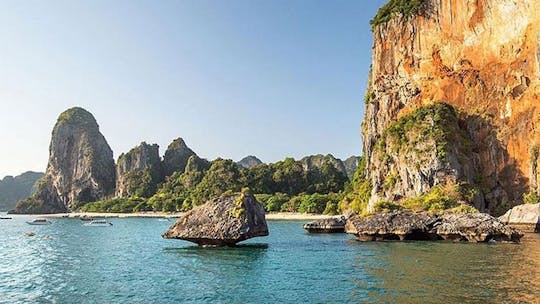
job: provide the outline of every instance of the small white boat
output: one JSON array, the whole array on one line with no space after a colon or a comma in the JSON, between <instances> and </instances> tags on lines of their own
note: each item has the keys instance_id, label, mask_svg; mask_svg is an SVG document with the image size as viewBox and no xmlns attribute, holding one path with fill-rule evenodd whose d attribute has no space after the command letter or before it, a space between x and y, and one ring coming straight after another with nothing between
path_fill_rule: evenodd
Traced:
<instances>
[{"instance_id":1,"label":"small white boat","mask_svg":"<svg viewBox=\"0 0 540 304\"><path fill-rule=\"evenodd\" d=\"M94 227L105 227L112 226L113 224L107 221L102 219L97 219L99 220L93 220L87 223L82 224L85 226Z\"/></svg>"},{"instance_id":2,"label":"small white boat","mask_svg":"<svg viewBox=\"0 0 540 304\"><path fill-rule=\"evenodd\" d=\"M169 222L171 221L167 218L159 218L158 221L165 222Z\"/></svg>"},{"instance_id":3,"label":"small white boat","mask_svg":"<svg viewBox=\"0 0 540 304\"><path fill-rule=\"evenodd\" d=\"M30 221L25 222L30 225L48 225L52 223L52 222L45 218L37 218Z\"/></svg>"}]
</instances>

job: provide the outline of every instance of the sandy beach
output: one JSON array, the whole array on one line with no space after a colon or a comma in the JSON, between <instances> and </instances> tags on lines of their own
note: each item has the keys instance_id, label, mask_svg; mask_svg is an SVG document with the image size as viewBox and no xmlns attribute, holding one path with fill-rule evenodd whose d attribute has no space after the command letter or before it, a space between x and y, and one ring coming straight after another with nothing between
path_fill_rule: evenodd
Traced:
<instances>
[{"instance_id":1,"label":"sandy beach","mask_svg":"<svg viewBox=\"0 0 540 304\"><path fill-rule=\"evenodd\" d=\"M9 215L12 216L22 216L56 218L127 218L177 218L185 214L181 212L177 213L153 212L125 213L92 213L74 212L72 213L66 213L39 215ZM290 220L292 221L297 220L308 221L320 219L324 219L334 217L329 215L296 213L266 213L266 220Z\"/></svg>"}]
</instances>

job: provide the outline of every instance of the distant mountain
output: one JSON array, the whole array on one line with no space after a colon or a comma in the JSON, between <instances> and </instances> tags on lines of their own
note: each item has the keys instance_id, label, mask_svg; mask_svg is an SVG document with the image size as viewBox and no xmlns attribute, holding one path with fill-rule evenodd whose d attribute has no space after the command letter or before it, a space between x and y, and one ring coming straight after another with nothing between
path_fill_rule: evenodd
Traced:
<instances>
[{"instance_id":1,"label":"distant mountain","mask_svg":"<svg viewBox=\"0 0 540 304\"><path fill-rule=\"evenodd\" d=\"M352 156L343 161L343 162L348 178L352 180L352 179L357 168L360 162L361 158L361 157L356 156Z\"/></svg>"},{"instance_id":2,"label":"distant mountain","mask_svg":"<svg viewBox=\"0 0 540 304\"><path fill-rule=\"evenodd\" d=\"M341 172L351 180L353 176L359 163L360 157L352 156L343 161L341 159L335 158L332 154L324 155L319 154L305 157L300 160L305 170L310 170L314 168L321 168L324 163L329 163Z\"/></svg>"},{"instance_id":3,"label":"distant mountain","mask_svg":"<svg viewBox=\"0 0 540 304\"><path fill-rule=\"evenodd\" d=\"M4 179L0 180L0 211L6 211L14 208L17 202L18 201L28 197L34 192L36 183L44 174L36 172L29 171L15 177L11 176L6 176Z\"/></svg>"},{"instance_id":4,"label":"distant mountain","mask_svg":"<svg viewBox=\"0 0 540 304\"><path fill-rule=\"evenodd\" d=\"M249 168L253 167L257 165L263 164L263 162L259 159L257 157L253 156L250 155L237 162L238 165L244 168Z\"/></svg>"}]
</instances>

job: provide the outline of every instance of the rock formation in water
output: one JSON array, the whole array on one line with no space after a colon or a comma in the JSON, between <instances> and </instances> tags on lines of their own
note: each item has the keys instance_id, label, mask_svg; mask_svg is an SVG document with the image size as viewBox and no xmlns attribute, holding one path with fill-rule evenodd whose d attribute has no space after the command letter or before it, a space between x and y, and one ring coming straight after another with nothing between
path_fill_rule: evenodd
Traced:
<instances>
[{"instance_id":1,"label":"rock formation in water","mask_svg":"<svg viewBox=\"0 0 540 304\"><path fill-rule=\"evenodd\" d=\"M157 185L164 180L164 172L159 152L159 147L157 144L149 145L143 141L139 146L135 147L125 154L121 154L117 162L116 169L116 196L122 198L134 196L143 197L149 197L155 193L157 189Z\"/></svg>"},{"instance_id":2,"label":"rock formation in water","mask_svg":"<svg viewBox=\"0 0 540 304\"><path fill-rule=\"evenodd\" d=\"M200 206L196 207L179 218L175 224L171 226L163 236L165 238L180 239L192 242L202 246L229 246L250 238L268 235L268 229L266 224L264 207L256 200L254 196L248 193L237 193L235 194L225 194Z\"/></svg>"},{"instance_id":3,"label":"rock formation in water","mask_svg":"<svg viewBox=\"0 0 540 304\"><path fill-rule=\"evenodd\" d=\"M104 137L100 132L98 125L92 114L81 108L76 107L63 112L59 117L54 127L49 150L50 154L46 172L39 182L35 193L29 198L18 203L14 211L16 213L50 213L70 211L88 202L96 201L114 194L115 182L115 168L112 151Z\"/></svg>"},{"instance_id":4,"label":"rock formation in water","mask_svg":"<svg viewBox=\"0 0 540 304\"><path fill-rule=\"evenodd\" d=\"M250 156L245 157L241 160L236 163L241 167L246 168L250 168L264 163L259 159L257 157L253 156L250 155Z\"/></svg>"},{"instance_id":5,"label":"rock formation in water","mask_svg":"<svg viewBox=\"0 0 540 304\"><path fill-rule=\"evenodd\" d=\"M175 172L184 172L186 166L190 157L196 155L191 149L187 146L182 138L177 138L169 145L164 155L163 160L163 167L165 175L168 176L172 175Z\"/></svg>"},{"instance_id":6,"label":"rock formation in water","mask_svg":"<svg viewBox=\"0 0 540 304\"><path fill-rule=\"evenodd\" d=\"M343 215L338 217L336 217L325 219L316 220L305 224L302 227L310 233L343 233L345 230L346 219Z\"/></svg>"},{"instance_id":7,"label":"rock formation in water","mask_svg":"<svg viewBox=\"0 0 540 304\"><path fill-rule=\"evenodd\" d=\"M493 241L502 242L518 242L523 235L519 231L504 224L497 219L485 213L465 214L452 214L434 215L427 213L416 213L405 211L394 211L392 212L384 212L365 217L354 217L347 220L346 228L346 232L355 235L359 241L411 240L440 240L474 242L489 242Z\"/></svg>"},{"instance_id":8,"label":"rock formation in water","mask_svg":"<svg viewBox=\"0 0 540 304\"><path fill-rule=\"evenodd\" d=\"M6 211L14 208L19 200L29 197L35 190L37 181L44 175L43 173L33 172L29 171L15 177L11 176L7 176L0 180L0 211Z\"/></svg>"},{"instance_id":9,"label":"rock formation in water","mask_svg":"<svg viewBox=\"0 0 540 304\"><path fill-rule=\"evenodd\" d=\"M539 161L540 129L534 126L540 124L540 0L483 0L473 1L451 0L426 0L410 2L391 0L372 21L374 38L372 66L367 94L365 117L362 128L366 161L365 176L371 183L370 210L378 201L398 201L402 198L421 195L436 185L450 182L465 183L476 190L471 201L478 210L500 215L513 206L521 203L524 192L539 190Z\"/></svg>"},{"instance_id":10,"label":"rock formation in water","mask_svg":"<svg viewBox=\"0 0 540 304\"><path fill-rule=\"evenodd\" d=\"M525 232L540 232L540 204L522 204L524 205L519 205L509 210L503 215L498 219L502 222L518 229Z\"/></svg>"}]
</instances>

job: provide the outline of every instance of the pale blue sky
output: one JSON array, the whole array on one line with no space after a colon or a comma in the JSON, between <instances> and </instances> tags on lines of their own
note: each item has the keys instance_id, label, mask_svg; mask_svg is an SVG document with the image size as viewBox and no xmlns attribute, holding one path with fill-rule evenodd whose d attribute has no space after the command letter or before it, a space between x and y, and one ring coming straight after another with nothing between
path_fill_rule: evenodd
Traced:
<instances>
[{"instance_id":1,"label":"pale blue sky","mask_svg":"<svg viewBox=\"0 0 540 304\"><path fill-rule=\"evenodd\" d=\"M268 163L290 156L297 158L310 154L329 153L341 158L361 153L360 127L364 109L363 98L371 56L371 37L369 20L385 0L277 0L179 1L90 0L40 1L3 0L0 6L0 135L3 146L0 152L0 177L29 170L45 171L51 130L59 113L72 106L82 106L94 114L116 157L141 142L158 143L162 155L171 140L181 136L199 156L211 159L219 156L236 160L252 153Z\"/></svg>"}]
</instances>

